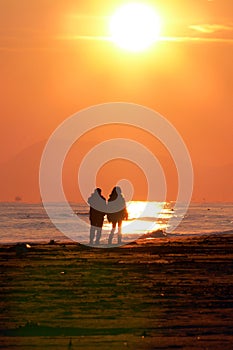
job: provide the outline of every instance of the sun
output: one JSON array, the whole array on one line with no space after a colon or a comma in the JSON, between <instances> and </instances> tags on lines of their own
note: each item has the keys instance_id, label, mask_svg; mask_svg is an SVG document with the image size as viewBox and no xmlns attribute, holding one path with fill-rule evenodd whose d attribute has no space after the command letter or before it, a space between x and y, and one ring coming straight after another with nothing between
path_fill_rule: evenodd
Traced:
<instances>
[{"instance_id":1,"label":"sun","mask_svg":"<svg viewBox=\"0 0 233 350\"><path fill-rule=\"evenodd\" d=\"M130 3L124 5L117 10L115 14L111 17L110 24L110 30L112 41L122 48L133 52L137 52L142 51L146 49L159 39L160 29L160 18L156 13L153 8L148 5L143 4L139 3Z\"/></svg>"}]
</instances>

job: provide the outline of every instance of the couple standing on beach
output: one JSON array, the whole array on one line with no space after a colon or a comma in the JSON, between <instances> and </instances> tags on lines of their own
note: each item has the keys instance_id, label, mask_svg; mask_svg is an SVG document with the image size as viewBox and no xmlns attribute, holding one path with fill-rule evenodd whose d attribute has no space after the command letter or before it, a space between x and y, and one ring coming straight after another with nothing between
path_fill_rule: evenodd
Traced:
<instances>
[{"instance_id":1,"label":"couple standing on beach","mask_svg":"<svg viewBox=\"0 0 233 350\"><path fill-rule=\"evenodd\" d=\"M95 238L95 244L99 245L101 236L104 217L106 215L109 222L112 223L112 228L108 240L108 244L111 246L114 235L117 224L118 224L118 231L117 236L119 245L122 241L122 222L124 219L128 220L128 215L126 207L126 203L124 198L120 187L117 186L113 188L107 203L106 200L101 194L102 190L100 188L96 188L95 190L88 199L88 204L90 205L90 209L89 216L91 225L90 230L90 240L89 244L93 244Z\"/></svg>"}]
</instances>

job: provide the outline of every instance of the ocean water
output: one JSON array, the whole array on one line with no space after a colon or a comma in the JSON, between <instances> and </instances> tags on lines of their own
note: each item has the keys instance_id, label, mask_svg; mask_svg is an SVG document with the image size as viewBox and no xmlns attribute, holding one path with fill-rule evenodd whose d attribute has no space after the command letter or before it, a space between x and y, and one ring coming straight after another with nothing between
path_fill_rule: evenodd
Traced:
<instances>
[{"instance_id":1,"label":"ocean water","mask_svg":"<svg viewBox=\"0 0 233 350\"><path fill-rule=\"evenodd\" d=\"M55 225L48 216L42 204L32 204L17 202L12 203L0 203L0 244L23 242L34 243L39 242L43 243L48 242L52 239L59 242L66 242L73 240L87 245L89 238L89 220L88 215L89 207L83 204L70 204L72 210L69 215L64 213L62 204L57 205L51 204L56 214ZM179 225L175 230L167 234L167 236L181 235L197 235L223 233L233 233L233 203L192 203L189 208ZM127 203L129 215L129 220L123 223L123 242L129 242L135 240L145 233L161 230L165 232L169 225L169 220L174 216L178 217L183 215L177 210L173 210L174 202L161 203L155 202L132 201ZM105 219L101 241L106 243L111 226ZM58 222L60 227L69 228L67 235L55 226ZM80 227L80 222L83 223Z\"/></svg>"}]
</instances>

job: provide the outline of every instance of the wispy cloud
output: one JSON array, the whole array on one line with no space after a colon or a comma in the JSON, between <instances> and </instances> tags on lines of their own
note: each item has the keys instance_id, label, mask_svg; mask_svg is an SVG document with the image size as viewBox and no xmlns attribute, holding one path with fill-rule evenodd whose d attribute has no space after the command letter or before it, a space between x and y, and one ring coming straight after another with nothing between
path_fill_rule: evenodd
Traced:
<instances>
[{"instance_id":1,"label":"wispy cloud","mask_svg":"<svg viewBox=\"0 0 233 350\"><path fill-rule=\"evenodd\" d=\"M233 44L233 35L231 37L231 32L233 33L233 23L227 24L205 24L194 24L187 27L183 28L183 32L186 32L186 35L182 35L182 30L178 35L170 36L161 36L159 40L161 42L188 42L192 42L196 43L200 42L211 43L224 43ZM64 35L56 37L57 40L72 41L80 40L101 41L111 42L112 40L111 36L88 35ZM186 31L188 27L188 32Z\"/></svg>"},{"instance_id":2,"label":"wispy cloud","mask_svg":"<svg viewBox=\"0 0 233 350\"><path fill-rule=\"evenodd\" d=\"M99 15L81 14L71 14L70 13L69 18L79 19L88 20L86 19L91 20L109 20L110 18L110 16Z\"/></svg>"},{"instance_id":3,"label":"wispy cloud","mask_svg":"<svg viewBox=\"0 0 233 350\"><path fill-rule=\"evenodd\" d=\"M112 44L112 40L111 36L91 35L56 35L48 36L43 33L34 35L29 38L25 36L20 36L21 42L20 44L19 39L16 35L6 36L2 35L0 30L0 41L3 41L0 45L0 52L13 52L34 51L46 51L62 50L62 46L58 45L58 41L100 41ZM189 30L186 35L173 35L161 36L159 40L160 42L185 43L208 43L233 44L233 30L233 23L228 25L212 24L201 24L188 26ZM38 45L34 46L36 42Z\"/></svg>"},{"instance_id":4,"label":"wispy cloud","mask_svg":"<svg viewBox=\"0 0 233 350\"><path fill-rule=\"evenodd\" d=\"M72 35L68 36L59 36L55 38L58 40L66 40L70 41L74 40L81 40L102 41L112 41L112 38L109 36L102 36L80 35Z\"/></svg>"},{"instance_id":5,"label":"wispy cloud","mask_svg":"<svg viewBox=\"0 0 233 350\"><path fill-rule=\"evenodd\" d=\"M195 31L197 31L203 33L210 34L222 31L233 31L233 24L226 25L220 24L198 24L194 25L190 25L189 28Z\"/></svg>"},{"instance_id":6,"label":"wispy cloud","mask_svg":"<svg viewBox=\"0 0 233 350\"><path fill-rule=\"evenodd\" d=\"M22 46L18 47L10 46L0 46L0 52L18 52L33 51L31 52L38 51L38 52L45 51L52 51L59 50L55 47L53 47L49 46L50 47L43 46L45 47L40 46L36 47L32 46Z\"/></svg>"},{"instance_id":7,"label":"wispy cloud","mask_svg":"<svg viewBox=\"0 0 233 350\"><path fill-rule=\"evenodd\" d=\"M206 37L202 37L184 36L178 36L174 37L162 37L161 36L160 41L177 42L194 42L199 43L203 42L208 43L226 43L233 44L233 38L224 38Z\"/></svg>"},{"instance_id":8,"label":"wispy cloud","mask_svg":"<svg viewBox=\"0 0 233 350\"><path fill-rule=\"evenodd\" d=\"M159 40L159 41L164 42L207 42L212 43L210 42L221 43L233 43L233 38L225 38L205 37L184 36L161 36ZM73 35L71 36L60 36L56 38L57 40L72 41L82 40L99 41L105 41L112 42L112 38L109 36L91 36L77 35Z\"/></svg>"}]
</instances>

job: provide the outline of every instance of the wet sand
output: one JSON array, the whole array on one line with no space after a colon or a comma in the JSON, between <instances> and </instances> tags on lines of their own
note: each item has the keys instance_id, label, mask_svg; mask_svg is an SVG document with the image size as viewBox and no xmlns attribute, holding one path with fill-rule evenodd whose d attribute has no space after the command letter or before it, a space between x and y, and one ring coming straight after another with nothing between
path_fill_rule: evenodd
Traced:
<instances>
[{"instance_id":1,"label":"wet sand","mask_svg":"<svg viewBox=\"0 0 233 350\"><path fill-rule=\"evenodd\" d=\"M205 236L197 238L165 238L149 240L147 244L136 243L118 248L106 249L90 248L76 244L35 244L29 248L22 246L0 246L1 273L0 278L1 287L0 298L1 315L0 324L0 348L13 350L18 349L99 349L103 350L128 349L233 349L233 235Z\"/></svg>"}]
</instances>

